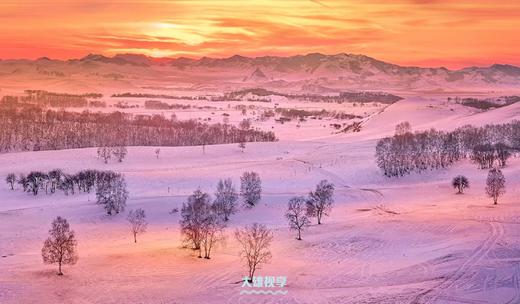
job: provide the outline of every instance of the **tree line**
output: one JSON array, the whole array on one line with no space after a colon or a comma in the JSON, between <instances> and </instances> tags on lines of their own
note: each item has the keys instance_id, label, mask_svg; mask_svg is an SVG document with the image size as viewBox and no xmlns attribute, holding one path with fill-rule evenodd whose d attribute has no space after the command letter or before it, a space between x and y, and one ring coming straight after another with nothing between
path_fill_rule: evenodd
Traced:
<instances>
[{"instance_id":1,"label":"tree line","mask_svg":"<svg viewBox=\"0 0 520 304\"><path fill-rule=\"evenodd\" d=\"M49 110L45 111L38 107L14 108L0 108L0 152L55 150L105 146L184 146L235 143L241 142L277 141L273 132L266 132L251 128L247 129L241 129L236 126L218 123L212 124L204 123L193 120L178 121L173 117L169 119L159 115L132 115L119 112L105 113L94 113L86 111L80 113Z\"/></svg>"},{"instance_id":2,"label":"tree line","mask_svg":"<svg viewBox=\"0 0 520 304\"><path fill-rule=\"evenodd\" d=\"M15 96L5 95L0 101L0 103L7 104L11 106L20 107L29 104L37 105L47 107L86 107L89 103L89 98L101 98L103 95L99 93L72 94L66 93L58 93L41 90L25 90L25 96Z\"/></svg>"},{"instance_id":3,"label":"tree line","mask_svg":"<svg viewBox=\"0 0 520 304\"><path fill-rule=\"evenodd\" d=\"M226 93L222 96L216 96L211 98L212 101L241 101L246 96L250 94L263 97L268 97L272 95L277 96L282 96L287 98L312 102L345 103L368 103L377 102L385 104L392 104L404 98L385 92L371 92L367 91L353 92L342 92L338 95L303 94L291 94L272 91L262 88L249 88L236 91L233 91ZM270 99L262 99L262 101L272 102Z\"/></svg>"},{"instance_id":4,"label":"tree line","mask_svg":"<svg viewBox=\"0 0 520 304\"><path fill-rule=\"evenodd\" d=\"M32 171L26 175L24 174L17 175L14 173L9 173L5 179L11 190L15 190L15 185L18 184L22 190L35 196L44 192L47 194L52 194L58 191L62 191L66 195L73 195L77 193L86 193L95 192L97 203L103 206L108 215L116 214L121 212L125 209L128 196L128 192L125 179L122 174L111 171L103 171L90 169L80 171L74 174L68 174L59 169L55 169L47 172L37 171Z\"/></svg>"},{"instance_id":5,"label":"tree line","mask_svg":"<svg viewBox=\"0 0 520 304\"><path fill-rule=\"evenodd\" d=\"M438 131L434 129L412 133L410 125L406 122L398 125L394 136L381 139L376 143L376 163L386 177L401 176L412 173L449 167L459 160L468 158L478 164L479 168L488 169L495 165L506 166L508 160L520 147L520 121L514 121L510 123L494 125L488 125L481 127L465 126L450 132Z\"/></svg>"}]
</instances>

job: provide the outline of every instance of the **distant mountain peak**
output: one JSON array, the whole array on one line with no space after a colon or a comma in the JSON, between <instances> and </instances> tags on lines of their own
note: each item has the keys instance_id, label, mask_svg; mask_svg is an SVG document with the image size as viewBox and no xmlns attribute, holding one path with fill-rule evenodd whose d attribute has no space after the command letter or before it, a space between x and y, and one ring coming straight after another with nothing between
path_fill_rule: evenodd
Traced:
<instances>
[{"instance_id":1,"label":"distant mountain peak","mask_svg":"<svg viewBox=\"0 0 520 304\"><path fill-rule=\"evenodd\" d=\"M105 60L109 60L110 58L100 54L95 54L91 53L79 59L79 61L88 61Z\"/></svg>"},{"instance_id":2,"label":"distant mountain peak","mask_svg":"<svg viewBox=\"0 0 520 304\"><path fill-rule=\"evenodd\" d=\"M520 67L515 66L507 64L493 64L490 68L494 70L498 70L498 71L502 72L511 76L520 76Z\"/></svg>"},{"instance_id":3,"label":"distant mountain peak","mask_svg":"<svg viewBox=\"0 0 520 304\"><path fill-rule=\"evenodd\" d=\"M253 73L252 73L250 77L265 78L267 78L267 76L263 73L261 69L257 67Z\"/></svg>"},{"instance_id":4,"label":"distant mountain peak","mask_svg":"<svg viewBox=\"0 0 520 304\"><path fill-rule=\"evenodd\" d=\"M264 82L269 80L268 78L261 69L257 67L251 74L249 77L247 77L242 81L247 82Z\"/></svg>"}]
</instances>

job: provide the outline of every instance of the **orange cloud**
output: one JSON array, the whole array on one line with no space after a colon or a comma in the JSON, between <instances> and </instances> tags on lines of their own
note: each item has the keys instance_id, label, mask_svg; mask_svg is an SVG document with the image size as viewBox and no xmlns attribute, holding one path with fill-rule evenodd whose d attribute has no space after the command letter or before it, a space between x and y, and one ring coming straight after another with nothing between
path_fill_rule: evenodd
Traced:
<instances>
[{"instance_id":1,"label":"orange cloud","mask_svg":"<svg viewBox=\"0 0 520 304\"><path fill-rule=\"evenodd\" d=\"M516 55L519 48L520 4L515 1L470 0L451 1L443 0L399 0L390 2L381 0L352 0L280 1L268 0L246 1L221 1L199 0L195 1L137 0L79 0L73 1L51 0L19 0L0 2L0 22L3 28L0 32L0 58L34 58L45 56L64 59L94 53L110 55L123 52L140 53L155 56L230 56L236 54L253 56L272 55L290 55L317 52L328 54L341 53L361 53L398 64L411 65L460 67L467 64L486 65L497 62L520 65L520 59Z\"/></svg>"}]
</instances>

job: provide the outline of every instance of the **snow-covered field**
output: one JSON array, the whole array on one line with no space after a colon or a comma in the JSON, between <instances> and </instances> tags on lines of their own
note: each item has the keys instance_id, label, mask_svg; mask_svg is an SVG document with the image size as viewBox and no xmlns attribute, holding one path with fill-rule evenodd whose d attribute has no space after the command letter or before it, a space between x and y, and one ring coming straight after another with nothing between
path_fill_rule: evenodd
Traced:
<instances>
[{"instance_id":1,"label":"snow-covered field","mask_svg":"<svg viewBox=\"0 0 520 304\"><path fill-rule=\"evenodd\" d=\"M61 194L32 196L19 190L12 192L4 182L0 188L0 303L327 303L520 303L520 159L514 157L503 171L507 181L507 191L495 207L484 191L487 172L466 161L447 169L391 179L383 177L374 161L376 139L393 134L395 125L402 121L410 121L414 130L434 128L448 130L467 124L479 125L509 121L520 117L520 104L485 112L445 102L445 98L410 97L395 104L366 116L360 133L336 134L320 120L280 125L274 130L281 140L273 143L248 143L244 153L234 144L200 147L162 147L159 159L155 158L154 147L131 147L124 163L111 162L106 165L96 157L96 149L12 153L0 155L0 175L58 168L70 173L86 169L115 170L125 175L130 193L127 209L143 208L148 215L149 229L135 245L126 220L126 213L109 217L95 201L95 194L67 196ZM254 170L262 177L263 193L261 203L253 209L242 210L231 218L226 231L227 241L215 249L211 260L198 259L193 251L181 248L178 214L169 213L174 208L180 208L188 195L198 188L212 195L220 178L232 178L235 185L239 185L241 173ZM271 262L258 271L259 276L287 277L286 295L241 295L242 278L248 273L244 263L240 260L238 243L233 238L234 229L254 222L266 224L274 233ZM297 242L283 215L290 197L307 194L323 178L336 184L335 204L330 217L325 217L322 225L312 224L303 234L303 240ZM79 262L73 266L64 266L64 277L56 276L56 267L42 264L41 249L51 222L58 215L67 218L78 239ZM470 179L471 187L464 195L456 195L450 184L452 178L462 173Z\"/></svg>"}]
</instances>

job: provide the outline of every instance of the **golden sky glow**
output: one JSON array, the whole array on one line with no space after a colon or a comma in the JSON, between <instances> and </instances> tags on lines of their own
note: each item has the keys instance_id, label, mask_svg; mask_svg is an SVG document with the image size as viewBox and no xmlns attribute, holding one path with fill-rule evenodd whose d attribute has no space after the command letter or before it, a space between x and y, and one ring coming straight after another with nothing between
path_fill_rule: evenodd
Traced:
<instances>
[{"instance_id":1,"label":"golden sky glow","mask_svg":"<svg viewBox=\"0 0 520 304\"><path fill-rule=\"evenodd\" d=\"M394 1L372 0L350 0L338 1L328 0L228 1L159 1L129 0L125 1L71 0L2 0L0 4L0 58L36 58L44 56L62 59L81 57L89 53L112 55L118 53L141 53L157 57L226 57L236 54L248 56L304 54L314 52L327 54L346 53L363 54L394 63L406 65L461 67L471 65L488 65L494 63L520 64L520 1L462 0L402 0Z\"/></svg>"}]
</instances>

